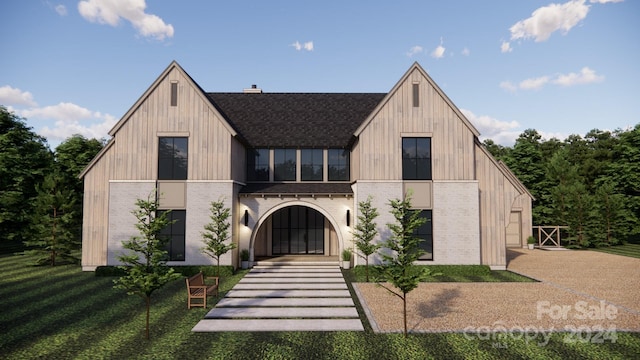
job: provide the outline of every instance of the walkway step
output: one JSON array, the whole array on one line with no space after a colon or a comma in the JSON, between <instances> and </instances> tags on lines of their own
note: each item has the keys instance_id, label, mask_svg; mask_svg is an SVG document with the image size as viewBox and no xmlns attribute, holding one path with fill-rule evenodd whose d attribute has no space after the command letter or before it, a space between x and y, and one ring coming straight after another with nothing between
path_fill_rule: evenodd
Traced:
<instances>
[{"instance_id":1,"label":"walkway step","mask_svg":"<svg viewBox=\"0 0 640 360\"><path fill-rule=\"evenodd\" d=\"M306 263L301 266L256 266L227 293L192 330L196 332L217 331L365 331L339 266L313 265Z\"/></svg>"},{"instance_id":2,"label":"walkway step","mask_svg":"<svg viewBox=\"0 0 640 360\"><path fill-rule=\"evenodd\" d=\"M239 283L232 289L237 290L324 290L335 289L346 290L348 289L347 285L343 282L344 283L270 283Z\"/></svg>"},{"instance_id":3,"label":"walkway step","mask_svg":"<svg viewBox=\"0 0 640 360\"><path fill-rule=\"evenodd\" d=\"M216 307L207 313L204 319L237 318L293 318L358 318L358 311L353 307L297 307L289 308L281 307L277 308L259 307L240 308L226 307Z\"/></svg>"},{"instance_id":4,"label":"walkway step","mask_svg":"<svg viewBox=\"0 0 640 360\"><path fill-rule=\"evenodd\" d=\"M238 331L246 332L257 331L364 331L363 325L359 319L317 319L312 321L305 319L203 319L191 330L195 332L215 332Z\"/></svg>"},{"instance_id":5,"label":"walkway step","mask_svg":"<svg viewBox=\"0 0 640 360\"><path fill-rule=\"evenodd\" d=\"M225 297L216 304L216 308L219 307L315 307L348 306L354 306L353 300L350 298L229 298Z\"/></svg>"},{"instance_id":6,"label":"walkway step","mask_svg":"<svg viewBox=\"0 0 640 360\"><path fill-rule=\"evenodd\" d=\"M227 293L227 297L245 298L248 297L299 297L350 297L350 294L348 290L233 290L233 289Z\"/></svg>"},{"instance_id":7,"label":"walkway step","mask_svg":"<svg viewBox=\"0 0 640 360\"><path fill-rule=\"evenodd\" d=\"M285 262L281 261L258 261L253 264L260 266L339 266L339 261L289 261Z\"/></svg>"},{"instance_id":8,"label":"walkway step","mask_svg":"<svg viewBox=\"0 0 640 360\"><path fill-rule=\"evenodd\" d=\"M343 277L321 277L315 278L305 277L307 278L299 277L292 278L290 277L252 277L246 276L238 282L241 284L253 283L255 284L264 283L270 284L289 283L341 283L345 283Z\"/></svg>"}]
</instances>

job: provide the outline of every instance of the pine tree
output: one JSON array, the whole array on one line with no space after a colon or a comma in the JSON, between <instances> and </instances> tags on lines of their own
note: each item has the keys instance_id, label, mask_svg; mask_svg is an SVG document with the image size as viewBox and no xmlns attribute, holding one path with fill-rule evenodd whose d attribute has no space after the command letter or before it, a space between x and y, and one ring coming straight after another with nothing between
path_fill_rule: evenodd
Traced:
<instances>
[{"instance_id":1,"label":"pine tree","mask_svg":"<svg viewBox=\"0 0 640 360\"><path fill-rule=\"evenodd\" d=\"M369 282L369 256L375 253L381 245L380 244L372 243L372 241L378 232L376 228L375 218L379 215L376 208L371 205L372 198L370 195L366 201L362 201L358 203L359 209L358 222L353 233L353 237L357 248L360 251L356 254L365 260L366 282Z\"/></svg>"},{"instance_id":2,"label":"pine tree","mask_svg":"<svg viewBox=\"0 0 640 360\"><path fill-rule=\"evenodd\" d=\"M125 290L130 295L139 295L146 303L146 339L149 339L149 323L151 300L151 294L168 283L178 279L182 276L166 265L167 257L166 245L169 240L160 236L160 231L172 223L167 219L168 212L158 213L159 202L153 191L146 200L140 199L136 200L137 209L132 212L138 221L135 226L140 232L141 236L134 236L123 242L123 248L129 250L128 254L121 254L116 258L125 265L119 267L124 271L125 275L114 281L114 288Z\"/></svg>"},{"instance_id":3,"label":"pine tree","mask_svg":"<svg viewBox=\"0 0 640 360\"><path fill-rule=\"evenodd\" d=\"M38 194L36 200L36 211L33 220L35 230L30 240L27 240L23 243L32 249L24 252L29 255L36 255L36 264L41 265L48 264L54 267L60 258L66 261L77 262L79 258L73 253L80 248L80 239L74 232L73 224L75 205L75 200L70 189L64 187L64 182L59 171L54 171L46 175L42 184L38 186Z\"/></svg>"},{"instance_id":4,"label":"pine tree","mask_svg":"<svg viewBox=\"0 0 640 360\"><path fill-rule=\"evenodd\" d=\"M420 210L411 210L411 194L407 193L404 200L396 199L390 201L391 212L397 223L387 225L392 233L391 237L381 245L391 251L381 253L383 260L383 268L385 277L399 292L383 286L388 291L402 299L403 305L404 335L407 336L407 294L413 290L425 279L432 274L428 268L414 264L424 252L419 246L422 240L415 235L416 230L425 223L426 219L420 217Z\"/></svg>"},{"instance_id":5,"label":"pine tree","mask_svg":"<svg viewBox=\"0 0 640 360\"><path fill-rule=\"evenodd\" d=\"M205 243L205 247L201 249L203 253L208 255L215 259L217 264L217 276L220 277L220 257L237 246L235 243L226 243L230 236L229 231L230 226L229 222L230 214L230 209L224 206L223 198L218 200L211 203L210 214L211 222L205 225L205 230L202 234Z\"/></svg>"}]
</instances>

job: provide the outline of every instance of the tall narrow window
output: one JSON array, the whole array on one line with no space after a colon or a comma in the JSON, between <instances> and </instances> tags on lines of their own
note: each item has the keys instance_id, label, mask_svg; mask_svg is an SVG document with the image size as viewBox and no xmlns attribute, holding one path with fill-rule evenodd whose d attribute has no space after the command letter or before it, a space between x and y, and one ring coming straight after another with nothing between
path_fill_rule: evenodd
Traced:
<instances>
[{"instance_id":1,"label":"tall narrow window","mask_svg":"<svg viewBox=\"0 0 640 360\"><path fill-rule=\"evenodd\" d=\"M248 150L247 155L247 161L248 167L247 171L248 177L248 181L269 181L269 149L265 148L258 149L254 149Z\"/></svg>"},{"instance_id":2,"label":"tall narrow window","mask_svg":"<svg viewBox=\"0 0 640 360\"><path fill-rule=\"evenodd\" d=\"M171 106L177 106L177 101L178 83L176 82L172 82L171 85Z\"/></svg>"},{"instance_id":3,"label":"tall narrow window","mask_svg":"<svg viewBox=\"0 0 640 360\"><path fill-rule=\"evenodd\" d=\"M296 149L274 149L274 181L296 181Z\"/></svg>"},{"instance_id":4,"label":"tall narrow window","mask_svg":"<svg viewBox=\"0 0 640 360\"><path fill-rule=\"evenodd\" d=\"M349 151L342 149L328 149L328 181L346 181L350 180L350 176Z\"/></svg>"},{"instance_id":5,"label":"tall narrow window","mask_svg":"<svg viewBox=\"0 0 640 360\"><path fill-rule=\"evenodd\" d=\"M412 87L413 103L413 107L418 107L419 105L419 85L418 83L414 83Z\"/></svg>"},{"instance_id":6,"label":"tall narrow window","mask_svg":"<svg viewBox=\"0 0 640 360\"><path fill-rule=\"evenodd\" d=\"M301 149L301 181L323 181L323 149Z\"/></svg>"},{"instance_id":7,"label":"tall narrow window","mask_svg":"<svg viewBox=\"0 0 640 360\"><path fill-rule=\"evenodd\" d=\"M158 180L187 180L188 149L188 138L184 137L159 137L159 144L158 169Z\"/></svg>"},{"instance_id":8,"label":"tall narrow window","mask_svg":"<svg viewBox=\"0 0 640 360\"><path fill-rule=\"evenodd\" d=\"M185 238L186 210L173 210L168 213L167 218L171 223L168 226L161 230L160 235L163 239L167 240L166 248L165 249L168 253L168 261L185 261ZM157 214L162 214L168 210L159 210Z\"/></svg>"},{"instance_id":9,"label":"tall narrow window","mask_svg":"<svg viewBox=\"0 0 640 360\"><path fill-rule=\"evenodd\" d=\"M421 239L419 246L425 253L418 259L423 260L433 260L433 242L432 219L432 210L422 210L420 213L420 217L426 219L427 221L415 231L414 235Z\"/></svg>"},{"instance_id":10,"label":"tall narrow window","mask_svg":"<svg viewBox=\"0 0 640 360\"><path fill-rule=\"evenodd\" d=\"M403 180L432 180L431 157L431 138L403 138L402 140Z\"/></svg>"}]
</instances>

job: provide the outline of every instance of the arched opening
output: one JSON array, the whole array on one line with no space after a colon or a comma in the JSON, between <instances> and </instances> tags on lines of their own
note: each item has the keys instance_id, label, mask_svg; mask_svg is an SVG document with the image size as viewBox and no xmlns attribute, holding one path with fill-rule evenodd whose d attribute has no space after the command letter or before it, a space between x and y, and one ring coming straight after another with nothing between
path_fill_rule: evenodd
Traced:
<instances>
[{"instance_id":1,"label":"arched opening","mask_svg":"<svg viewBox=\"0 0 640 360\"><path fill-rule=\"evenodd\" d=\"M258 225L252 234L251 245L255 259L265 257L291 255L337 256L342 242L341 235L336 230L333 219L322 209L303 202L292 202L269 210L259 221Z\"/></svg>"}]
</instances>

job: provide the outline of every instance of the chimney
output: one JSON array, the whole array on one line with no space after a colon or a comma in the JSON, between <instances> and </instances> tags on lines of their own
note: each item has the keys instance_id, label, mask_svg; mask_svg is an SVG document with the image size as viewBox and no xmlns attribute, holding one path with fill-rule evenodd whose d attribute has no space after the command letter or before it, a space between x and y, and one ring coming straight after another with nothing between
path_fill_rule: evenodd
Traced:
<instances>
[{"instance_id":1,"label":"chimney","mask_svg":"<svg viewBox=\"0 0 640 360\"><path fill-rule=\"evenodd\" d=\"M243 89L243 93L248 94L252 93L257 94L258 94L262 93L262 89L259 88L258 89L256 84L252 84L251 87L252 88L246 89L248 88Z\"/></svg>"}]
</instances>

